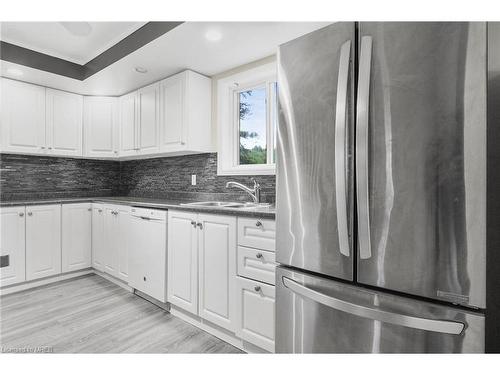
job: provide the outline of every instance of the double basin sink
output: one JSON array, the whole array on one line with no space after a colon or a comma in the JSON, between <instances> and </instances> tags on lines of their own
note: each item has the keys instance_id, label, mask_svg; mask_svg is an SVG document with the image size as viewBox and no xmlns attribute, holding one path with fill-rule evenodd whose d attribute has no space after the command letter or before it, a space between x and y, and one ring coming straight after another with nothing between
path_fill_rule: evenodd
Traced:
<instances>
[{"instance_id":1,"label":"double basin sink","mask_svg":"<svg viewBox=\"0 0 500 375\"><path fill-rule=\"evenodd\" d=\"M268 208L272 205L268 203L239 202L234 202L212 201L208 201L204 202L183 203L180 205L185 206L199 207L212 208L235 209L247 210L263 208Z\"/></svg>"}]
</instances>

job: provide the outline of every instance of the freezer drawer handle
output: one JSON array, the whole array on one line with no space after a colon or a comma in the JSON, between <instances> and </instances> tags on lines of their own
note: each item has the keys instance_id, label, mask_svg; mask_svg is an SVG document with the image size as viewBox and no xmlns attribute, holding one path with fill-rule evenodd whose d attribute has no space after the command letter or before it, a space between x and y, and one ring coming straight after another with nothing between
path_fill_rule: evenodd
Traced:
<instances>
[{"instance_id":1,"label":"freezer drawer handle","mask_svg":"<svg viewBox=\"0 0 500 375\"><path fill-rule=\"evenodd\" d=\"M286 277L282 277L283 285L295 293L332 308L350 314L365 318L401 326L428 331L457 335L461 334L464 328L464 324L459 322L452 321L428 319L384 311L351 303L332 297L311 289L293 280Z\"/></svg>"},{"instance_id":2,"label":"freezer drawer handle","mask_svg":"<svg viewBox=\"0 0 500 375\"><path fill-rule=\"evenodd\" d=\"M369 108L370 84L372 45L372 36L363 36L361 40L361 47L358 80L357 101L356 149L356 171L357 191L358 225L360 256L361 259L367 259L371 257L370 223L369 202L369 166L368 162Z\"/></svg>"},{"instance_id":3,"label":"freezer drawer handle","mask_svg":"<svg viewBox=\"0 0 500 375\"><path fill-rule=\"evenodd\" d=\"M348 219L347 214L348 210L347 203L346 182L347 178L346 173L346 142L347 106L347 97L349 73L349 67L351 44L350 40L342 45L340 54L337 89L336 108L335 133L335 171L336 207L339 247L340 253L348 257L350 256L350 248L348 232Z\"/></svg>"}]
</instances>

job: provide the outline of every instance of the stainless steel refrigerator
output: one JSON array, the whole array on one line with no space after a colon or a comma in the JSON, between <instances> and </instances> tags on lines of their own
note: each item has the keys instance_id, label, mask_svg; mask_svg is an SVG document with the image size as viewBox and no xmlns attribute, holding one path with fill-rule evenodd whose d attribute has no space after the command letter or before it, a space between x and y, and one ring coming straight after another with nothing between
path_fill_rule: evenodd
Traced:
<instances>
[{"instance_id":1,"label":"stainless steel refrigerator","mask_svg":"<svg viewBox=\"0 0 500 375\"><path fill-rule=\"evenodd\" d=\"M333 24L280 46L278 52L279 121L277 147L277 253L276 308L276 351L292 353L313 352L345 353L428 352L485 352L487 222L487 151L488 25L484 23L345 23Z\"/></svg>"}]
</instances>

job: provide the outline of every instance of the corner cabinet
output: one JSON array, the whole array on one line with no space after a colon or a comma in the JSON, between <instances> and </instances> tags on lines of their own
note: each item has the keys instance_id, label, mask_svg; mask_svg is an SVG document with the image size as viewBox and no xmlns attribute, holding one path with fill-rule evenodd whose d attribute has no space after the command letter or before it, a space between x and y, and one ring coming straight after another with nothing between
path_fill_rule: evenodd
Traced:
<instances>
[{"instance_id":1,"label":"corner cabinet","mask_svg":"<svg viewBox=\"0 0 500 375\"><path fill-rule=\"evenodd\" d=\"M121 128L120 139L120 146L119 157L127 157L156 154L159 153L159 116L159 107L160 103L159 94L159 84L155 83L128 94L120 98L120 124Z\"/></svg>"},{"instance_id":2,"label":"corner cabinet","mask_svg":"<svg viewBox=\"0 0 500 375\"><path fill-rule=\"evenodd\" d=\"M92 229L91 225L92 221L92 203L76 203L74 204L66 204L62 205L62 272L69 272L83 269L91 267L91 242Z\"/></svg>"},{"instance_id":3,"label":"corner cabinet","mask_svg":"<svg viewBox=\"0 0 500 375\"><path fill-rule=\"evenodd\" d=\"M110 97L84 97L84 156L90 157L109 158L113 158L118 156L119 130L118 99Z\"/></svg>"},{"instance_id":4,"label":"corner cabinet","mask_svg":"<svg viewBox=\"0 0 500 375\"><path fill-rule=\"evenodd\" d=\"M197 73L187 70L164 80L160 82L160 152L180 154L185 153L208 152L213 151L212 145L211 116L211 79Z\"/></svg>"}]
</instances>

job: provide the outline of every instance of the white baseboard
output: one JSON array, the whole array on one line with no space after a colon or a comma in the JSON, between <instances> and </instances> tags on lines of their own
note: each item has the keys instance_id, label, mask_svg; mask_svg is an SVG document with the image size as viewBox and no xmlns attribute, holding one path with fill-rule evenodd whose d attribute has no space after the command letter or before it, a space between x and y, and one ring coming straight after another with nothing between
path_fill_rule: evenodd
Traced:
<instances>
[{"instance_id":1,"label":"white baseboard","mask_svg":"<svg viewBox=\"0 0 500 375\"><path fill-rule=\"evenodd\" d=\"M14 293L50 284L61 281L67 280L73 278L79 277L85 275L94 273L94 269L90 268L81 270L68 273L51 276L45 278L21 283L10 286L7 286L0 288L0 296L8 295Z\"/></svg>"}]
</instances>

